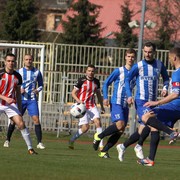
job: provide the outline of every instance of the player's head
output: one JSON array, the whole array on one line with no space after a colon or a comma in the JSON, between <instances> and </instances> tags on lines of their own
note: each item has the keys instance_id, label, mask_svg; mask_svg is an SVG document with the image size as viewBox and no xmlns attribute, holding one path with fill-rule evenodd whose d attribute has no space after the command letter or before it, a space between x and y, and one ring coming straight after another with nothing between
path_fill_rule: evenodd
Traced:
<instances>
[{"instance_id":1,"label":"player's head","mask_svg":"<svg viewBox=\"0 0 180 180\"><path fill-rule=\"evenodd\" d=\"M24 66L29 69L31 69L33 66L33 56L29 54L26 54L24 57L23 63L24 61Z\"/></svg>"},{"instance_id":2,"label":"player's head","mask_svg":"<svg viewBox=\"0 0 180 180\"><path fill-rule=\"evenodd\" d=\"M169 52L169 58L170 64L176 68L179 68L180 66L180 48L178 47L174 48L172 48Z\"/></svg>"},{"instance_id":3,"label":"player's head","mask_svg":"<svg viewBox=\"0 0 180 180\"><path fill-rule=\"evenodd\" d=\"M16 57L14 54L10 53L5 56L5 61L4 62L5 68L7 72L12 72L14 69Z\"/></svg>"},{"instance_id":4,"label":"player's head","mask_svg":"<svg viewBox=\"0 0 180 180\"><path fill-rule=\"evenodd\" d=\"M151 42L146 42L144 45L143 49L144 57L146 61L153 61L156 50L156 48L155 44L154 44Z\"/></svg>"},{"instance_id":5,"label":"player's head","mask_svg":"<svg viewBox=\"0 0 180 180\"><path fill-rule=\"evenodd\" d=\"M94 65L90 64L87 66L86 73L86 75L87 79L92 80L94 78L95 70L96 69Z\"/></svg>"},{"instance_id":6,"label":"player's head","mask_svg":"<svg viewBox=\"0 0 180 180\"><path fill-rule=\"evenodd\" d=\"M126 66L132 67L131 66L133 65L136 58L136 51L134 49L130 48L131 49L127 49L125 54Z\"/></svg>"}]
</instances>

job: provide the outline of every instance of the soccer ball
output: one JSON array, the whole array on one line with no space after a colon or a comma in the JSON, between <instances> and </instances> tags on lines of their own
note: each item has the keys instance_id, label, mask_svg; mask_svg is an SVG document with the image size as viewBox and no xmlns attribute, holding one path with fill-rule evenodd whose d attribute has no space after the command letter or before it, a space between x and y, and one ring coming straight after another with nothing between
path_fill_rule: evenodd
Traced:
<instances>
[{"instance_id":1,"label":"soccer ball","mask_svg":"<svg viewBox=\"0 0 180 180\"><path fill-rule=\"evenodd\" d=\"M71 106L70 113L73 117L78 118L82 118L85 114L86 113L86 109L85 104L81 103L76 103Z\"/></svg>"}]
</instances>

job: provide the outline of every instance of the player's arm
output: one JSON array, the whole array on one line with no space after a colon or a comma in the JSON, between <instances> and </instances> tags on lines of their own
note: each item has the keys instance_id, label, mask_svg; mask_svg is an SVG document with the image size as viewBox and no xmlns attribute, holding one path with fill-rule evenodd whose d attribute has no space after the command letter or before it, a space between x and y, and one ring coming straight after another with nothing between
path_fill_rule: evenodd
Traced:
<instances>
[{"instance_id":1,"label":"player's arm","mask_svg":"<svg viewBox=\"0 0 180 180\"><path fill-rule=\"evenodd\" d=\"M103 92L103 103L106 107L107 106L109 105L108 96L108 88L110 84L112 84L113 81L117 79L117 77L119 74L119 70L117 67L108 77L105 81L104 81L102 90Z\"/></svg>"},{"instance_id":2,"label":"player's arm","mask_svg":"<svg viewBox=\"0 0 180 180\"><path fill-rule=\"evenodd\" d=\"M163 63L162 62L161 74L163 81L163 88L161 94L163 97L167 96L168 94L169 80L169 78L167 70Z\"/></svg>"},{"instance_id":3,"label":"player's arm","mask_svg":"<svg viewBox=\"0 0 180 180\"><path fill-rule=\"evenodd\" d=\"M78 90L75 86L71 93L72 96L74 100L78 103L84 103L78 98L77 94L79 90L79 88Z\"/></svg>"},{"instance_id":4,"label":"player's arm","mask_svg":"<svg viewBox=\"0 0 180 180\"><path fill-rule=\"evenodd\" d=\"M179 97L179 94L178 94L174 92L170 94L164 98L160 100L156 101L150 101L144 104L144 106L148 107L152 106L156 106L160 105L165 104L172 101L173 100Z\"/></svg>"},{"instance_id":5,"label":"player's arm","mask_svg":"<svg viewBox=\"0 0 180 180\"><path fill-rule=\"evenodd\" d=\"M96 94L101 107L101 113L104 113L105 111L103 104L103 98L101 94L100 89L97 89Z\"/></svg>"},{"instance_id":6,"label":"player's arm","mask_svg":"<svg viewBox=\"0 0 180 180\"><path fill-rule=\"evenodd\" d=\"M37 77L38 87L38 88L32 91L36 94L38 94L41 90L42 92L43 86L43 78L41 73L39 70L39 73Z\"/></svg>"},{"instance_id":7,"label":"player's arm","mask_svg":"<svg viewBox=\"0 0 180 180\"><path fill-rule=\"evenodd\" d=\"M7 97L1 94L0 95L0 99L4 100L5 101L9 104L15 103L15 100L12 98Z\"/></svg>"},{"instance_id":8,"label":"player's arm","mask_svg":"<svg viewBox=\"0 0 180 180\"><path fill-rule=\"evenodd\" d=\"M138 73L138 68L137 64L134 64L130 71L125 79L125 83L126 93L128 98L127 100L128 104L133 104L134 101L132 97L132 93L131 82L136 76L137 78L139 71Z\"/></svg>"},{"instance_id":9,"label":"player's arm","mask_svg":"<svg viewBox=\"0 0 180 180\"><path fill-rule=\"evenodd\" d=\"M21 92L21 88L22 87L18 86L15 88L16 94L16 99L19 111L22 112L22 105Z\"/></svg>"}]
</instances>

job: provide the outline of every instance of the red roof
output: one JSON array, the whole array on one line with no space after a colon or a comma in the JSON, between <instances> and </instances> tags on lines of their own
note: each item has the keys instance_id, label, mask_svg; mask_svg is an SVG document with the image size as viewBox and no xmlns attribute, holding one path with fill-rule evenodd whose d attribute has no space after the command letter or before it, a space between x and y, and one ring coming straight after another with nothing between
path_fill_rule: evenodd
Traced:
<instances>
[{"instance_id":1,"label":"red roof","mask_svg":"<svg viewBox=\"0 0 180 180\"><path fill-rule=\"evenodd\" d=\"M105 27L104 31L102 32L101 36L104 37L108 36L108 38L112 38L114 37L113 34L110 33L113 32L120 32L119 26L117 24L117 20L120 20L122 16L121 7L123 4L124 6L124 0L88 0L92 3L99 5L103 6L102 7L100 11L99 18L98 16L97 21L102 22L102 27ZM141 17L141 10L142 0L131 0L130 3L130 7L129 5L130 10L133 10L133 14L132 21L134 20L138 20L140 23ZM157 26L153 29L144 28L144 38L147 39L155 39L155 30L157 30ZM145 21L150 20L151 20L157 23L158 19L159 18L150 14L150 11L147 10L145 16ZM62 18L63 20L67 20L66 16L73 16L74 11L73 13L72 9L68 9L70 10L67 10L66 14L64 14ZM179 29L177 33L173 39L179 40L180 42L180 31ZM62 26L61 24L57 27L56 31L61 32L63 32ZM134 33L138 34L140 30L140 28L136 28L132 31L134 31ZM107 35L111 34L110 36Z\"/></svg>"}]
</instances>

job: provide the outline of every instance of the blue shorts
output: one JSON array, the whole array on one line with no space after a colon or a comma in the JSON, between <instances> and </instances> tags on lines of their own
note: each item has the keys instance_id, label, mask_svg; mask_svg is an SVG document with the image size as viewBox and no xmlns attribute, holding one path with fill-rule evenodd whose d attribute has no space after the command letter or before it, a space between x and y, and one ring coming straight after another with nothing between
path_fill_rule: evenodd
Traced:
<instances>
[{"instance_id":1,"label":"blue shorts","mask_svg":"<svg viewBox=\"0 0 180 180\"><path fill-rule=\"evenodd\" d=\"M137 113L138 117L138 121L139 123L144 125L144 123L142 121L142 116L153 108L154 107L150 108L152 107L144 107L143 105L147 102L149 101L137 99L135 101L135 106Z\"/></svg>"},{"instance_id":2,"label":"blue shorts","mask_svg":"<svg viewBox=\"0 0 180 180\"><path fill-rule=\"evenodd\" d=\"M35 116L39 116L39 113L38 104L36 100L22 100L22 115L25 113L26 109L27 109L29 116L32 116L30 117Z\"/></svg>"},{"instance_id":3,"label":"blue shorts","mask_svg":"<svg viewBox=\"0 0 180 180\"><path fill-rule=\"evenodd\" d=\"M110 110L111 112L111 120L113 123L119 121L124 121L125 123L125 127L128 121L129 109L127 106L126 108L121 106L122 105L116 104L111 104Z\"/></svg>"},{"instance_id":4,"label":"blue shorts","mask_svg":"<svg viewBox=\"0 0 180 180\"><path fill-rule=\"evenodd\" d=\"M167 126L170 126L168 127L173 128L174 124L180 119L180 108L176 107L170 103L169 103L153 108L152 110L156 115L158 120L159 120L164 124Z\"/></svg>"}]
</instances>

